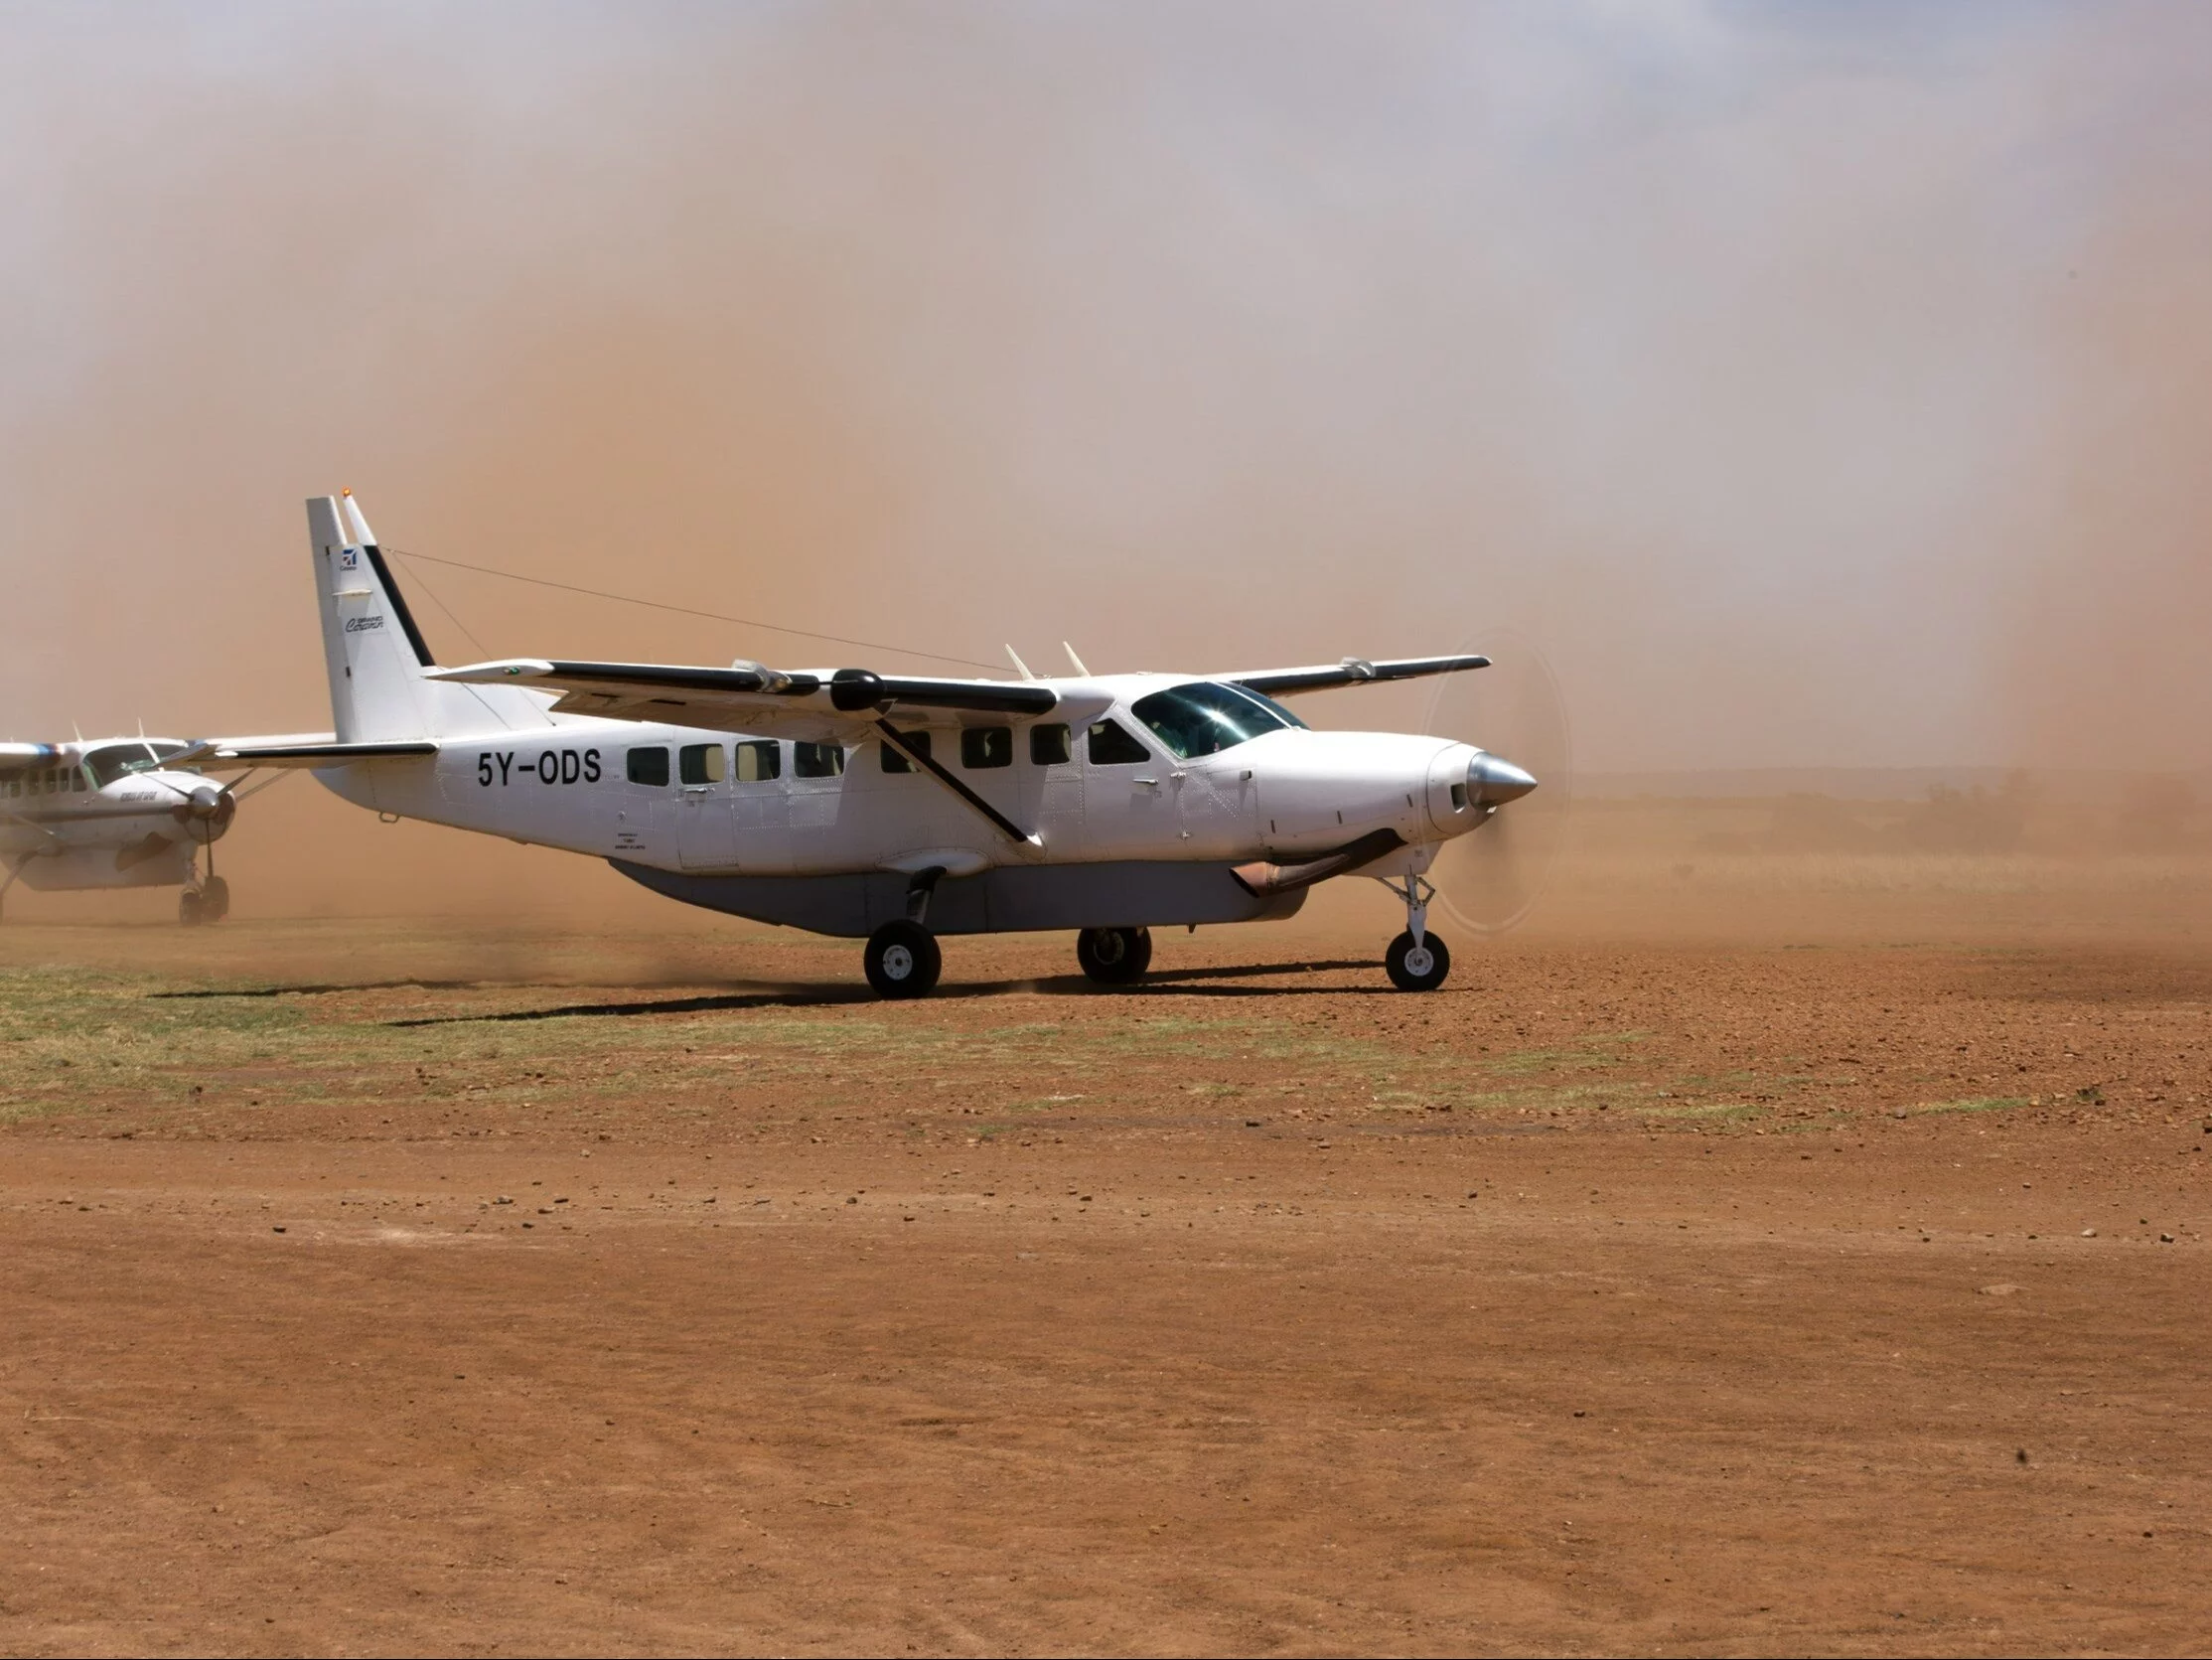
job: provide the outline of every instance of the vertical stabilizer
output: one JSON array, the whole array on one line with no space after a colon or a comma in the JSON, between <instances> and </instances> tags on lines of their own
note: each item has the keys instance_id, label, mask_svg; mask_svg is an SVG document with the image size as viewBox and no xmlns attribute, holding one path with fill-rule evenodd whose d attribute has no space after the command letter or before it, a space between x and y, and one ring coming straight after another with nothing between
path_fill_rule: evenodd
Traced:
<instances>
[{"instance_id":1,"label":"vertical stabilizer","mask_svg":"<svg viewBox=\"0 0 2212 1660\"><path fill-rule=\"evenodd\" d=\"M427 680L423 672L436 664L357 501L347 491L339 496L310 499L307 504L336 735L339 742L416 739L492 729L543 726L548 700L514 687L474 688Z\"/></svg>"}]
</instances>

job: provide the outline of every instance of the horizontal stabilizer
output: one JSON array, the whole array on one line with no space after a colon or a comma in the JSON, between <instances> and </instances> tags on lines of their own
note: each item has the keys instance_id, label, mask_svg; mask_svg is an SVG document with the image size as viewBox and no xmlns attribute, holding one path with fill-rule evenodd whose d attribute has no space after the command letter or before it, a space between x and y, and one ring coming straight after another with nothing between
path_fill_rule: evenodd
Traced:
<instances>
[{"instance_id":1,"label":"horizontal stabilizer","mask_svg":"<svg viewBox=\"0 0 2212 1660\"><path fill-rule=\"evenodd\" d=\"M1277 695L1358 684L1391 681L1489 668L1490 658L1471 655L1401 660L1369 661L1347 657L1337 665L1242 672L1212 677L1269 695Z\"/></svg>"},{"instance_id":2,"label":"horizontal stabilizer","mask_svg":"<svg viewBox=\"0 0 2212 1660\"><path fill-rule=\"evenodd\" d=\"M251 768L328 768L382 759L436 755L438 744L428 740L402 740L339 743L327 735L271 739L207 739L165 763L171 766L203 764L243 766Z\"/></svg>"}]
</instances>

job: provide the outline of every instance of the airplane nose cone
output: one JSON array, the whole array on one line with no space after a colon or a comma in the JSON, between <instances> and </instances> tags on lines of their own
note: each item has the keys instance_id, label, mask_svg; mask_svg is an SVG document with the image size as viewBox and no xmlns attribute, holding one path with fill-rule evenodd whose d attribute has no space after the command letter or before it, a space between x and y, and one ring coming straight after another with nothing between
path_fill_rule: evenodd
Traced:
<instances>
[{"instance_id":1,"label":"airplane nose cone","mask_svg":"<svg viewBox=\"0 0 2212 1660\"><path fill-rule=\"evenodd\" d=\"M1522 798L1538 788L1538 780L1528 772L1501 757L1480 751L1468 766L1468 786L1470 798L1481 805L1500 806Z\"/></svg>"}]
</instances>

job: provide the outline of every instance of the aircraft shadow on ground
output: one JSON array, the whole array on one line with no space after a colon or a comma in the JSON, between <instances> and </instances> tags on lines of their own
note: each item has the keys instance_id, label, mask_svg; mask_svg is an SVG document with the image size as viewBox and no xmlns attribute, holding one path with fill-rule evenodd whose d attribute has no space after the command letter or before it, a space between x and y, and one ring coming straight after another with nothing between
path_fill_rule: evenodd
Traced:
<instances>
[{"instance_id":1,"label":"aircraft shadow on ground","mask_svg":"<svg viewBox=\"0 0 2212 1660\"><path fill-rule=\"evenodd\" d=\"M504 982L473 980L442 980L399 979L365 982L292 984L226 989L190 989L149 992L149 1000L178 999L264 998L297 995L315 995L414 988L429 990L473 989Z\"/></svg>"},{"instance_id":2,"label":"aircraft shadow on ground","mask_svg":"<svg viewBox=\"0 0 2212 1660\"><path fill-rule=\"evenodd\" d=\"M1312 994L1395 994L1388 985L1253 985L1217 982L1377 967L1366 960L1164 970L1126 987L1102 987L1079 976L941 985L933 995L936 999L992 997L1019 990L1051 995L1136 997L1271 997ZM675 997L577 1002L542 1008L396 1019L386 1023L397 1029L451 1024L523 1022L570 1017L632 1017L871 1003L881 1000L867 987L840 983L792 986Z\"/></svg>"}]
</instances>

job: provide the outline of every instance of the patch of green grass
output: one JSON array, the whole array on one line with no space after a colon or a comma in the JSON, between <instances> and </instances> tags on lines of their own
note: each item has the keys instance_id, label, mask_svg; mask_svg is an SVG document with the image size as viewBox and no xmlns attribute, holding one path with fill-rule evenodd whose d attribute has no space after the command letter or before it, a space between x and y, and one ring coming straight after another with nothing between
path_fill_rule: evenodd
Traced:
<instances>
[{"instance_id":1,"label":"patch of green grass","mask_svg":"<svg viewBox=\"0 0 2212 1660\"><path fill-rule=\"evenodd\" d=\"M1625 1049L1652 1036L1648 1031L1636 1031L1590 1035L1559 1046L1527 1050L1492 1058L1480 1064L1492 1074L1519 1074L1536 1072L1592 1069L1622 1065L1626 1059Z\"/></svg>"},{"instance_id":2,"label":"patch of green grass","mask_svg":"<svg viewBox=\"0 0 2212 1660\"><path fill-rule=\"evenodd\" d=\"M1986 1097L1920 1104L1908 1110L1915 1115L1996 1112L2007 1111L2028 1106L2028 1099L2016 1097Z\"/></svg>"},{"instance_id":3,"label":"patch of green grass","mask_svg":"<svg viewBox=\"0 0 2212 1660\"><path fill-rule=\"evenodd\" d=\"M1756 1105L1713 1103L1659 1107L1653 1106L1636 1109L1639 1116L1650 1118L1727 1122L1761 1117L1764 1110Z\"/></svg>"}]
</instances>

